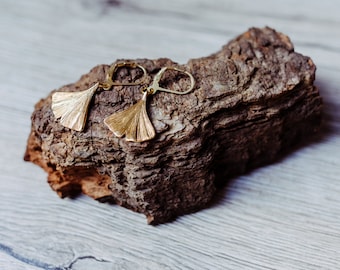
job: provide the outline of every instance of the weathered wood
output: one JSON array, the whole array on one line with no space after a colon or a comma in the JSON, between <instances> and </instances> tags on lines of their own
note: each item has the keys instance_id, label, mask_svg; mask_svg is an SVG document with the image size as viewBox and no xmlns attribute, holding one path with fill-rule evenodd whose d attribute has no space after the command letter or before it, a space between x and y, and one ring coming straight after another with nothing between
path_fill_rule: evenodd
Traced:
<instances>
[{"instance_id":1,"label":"weathered wood","mask_svg":"<svg viewBox=\"0 0 340 270\"><path fill-rule=\"evenodd\" d=\"M192 0L152 1L124 0L119 7L109 8L100 6L106 1L73 0L46 1L2 0L0 4L1 24L0 53L1 57L0 144L2 151L0 158L0 269L12 270L45 269L99 270L118 269L200 269L247 270L280 269L305 270L338 269L340 264L340 195L339 177L340 173L340 97L339 93L340 77L339 1L296 1ZM294 44L295 50L311 57L317 67L315 83L324 101L324 123L319 137L276 162L235 178L218 194L209 208L157 227L146 226L142 215L117 206L99 203L86 196L61 200L44 182L45 172L31 163L24 163L22 158L30 128L30 118L34 104L56 87L75 81L97 63L109 63L121 57L132 58L146 57L152 60L164 55L180 63L217 51L221 45L252 25L260 26L269 25L289 35Z\"/></svg>"},{"instance_id":2,"label":"weathered wood","mask_svg":"<svg viewBox=\"0 0 340 270\"><path fill-rule=\"evenodd\" d=\"M61 197L72 196L82 192L100 201L112 201L146 215L150 224L165 222L179 215L203 208L213 197L217 184L227 182L230 177L274 160L299 142L317 131L320 125L321 101L317 88L313 85L315 74L315 66L310 58L294 52L293 46L288 37L269 28L253 28L225 45L222 50L208 57L190 60L188 64L179 67L192 73L197 81L193 93L181 96L164 93L159 93L151 98L148 108L157 136L151 141L140 143L132 143L113 136L103 123L103 119L114 112L121 111L137 101L141 96L139 86L118 87L110 91L103 91L94 95L84 132L76 132L63 127L53 115L51 109L51 94L36 105L32 118L32 129L29 137L25 159L34 162L48 172L48 182ZM57 91L78 91L86 88L98 81L104 80L108 66L102 65L94 68L74 84L63 87ZM149 60L139 59L135 61L144 66L152 77L162 66L179 66L168 59ZM170 88L186 89L187 80L169 75L163 83ZM129 79L130 74L122 69L118 75L123 80Z\"/></svg>"}]
</instances>

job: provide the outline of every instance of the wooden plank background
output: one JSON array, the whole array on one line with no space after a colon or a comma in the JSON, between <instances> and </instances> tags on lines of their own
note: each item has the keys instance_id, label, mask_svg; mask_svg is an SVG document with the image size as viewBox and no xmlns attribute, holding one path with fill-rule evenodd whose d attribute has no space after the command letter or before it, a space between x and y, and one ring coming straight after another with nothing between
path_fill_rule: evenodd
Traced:
<instances>
[{"instance_id":1,"label":"wooden plank background","mask_svg":"<svg viewBox=\"0 0 340 270\"><path fill-rule=\"evenodd\" d=\"M0 0L0 150L0 269L83 269L304 269L340 269L340 30L339 1L307 1L185 0L158 1L144 0L57 0ZM30 117L35 103L53 89L75 81L97 64L113 62L117 58L149 58L168 57L183 64L189 59L208 55L216 51L229 40L253 26L269 26L290 36L297 51L312 57L318 67L316 83L324 100L325 122L319 138L272 165L264 167L233 180L231 184L219 193L215 203L205 210L178 218L175 222L154 227L147 225L144 216L117 206L102 204L84 196L75 200L58 198L46 182L46 174L39 168L22 160L30 127Z\"/></svg>"}]
</instances>

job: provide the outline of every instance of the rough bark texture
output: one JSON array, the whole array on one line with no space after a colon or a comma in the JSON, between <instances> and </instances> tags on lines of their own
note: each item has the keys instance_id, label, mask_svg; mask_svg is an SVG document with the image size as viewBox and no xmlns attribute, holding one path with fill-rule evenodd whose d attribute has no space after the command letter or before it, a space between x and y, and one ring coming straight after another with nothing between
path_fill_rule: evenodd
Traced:
<instances>
[{"instance_id":1,"label":"rough bark texture","mask_svg":"<svg viewBox=\"0 0 340 270\"><path fill-rule=\"evenodd\" d=\"M269 28L260 29L252 28L223 47L221 51L205 58L193 59L181 66L168 59L139 59L135 61L144 66L150 74L149 82L162 66L176 66L191 72L196 80L195 90L191 93L183 96L160 92L151 97L148 103L148 113L157 133L156 138L148 142L134 143L115 137L102 122L105 117L130 106L142 97L138 86L116 87L110 91L100 91L94 96L90 107L86 126L83 132L72 131L60 125L51 112L51 94L36 104L32 117L32 127L24 159L37 164L47 171L49 184L61 197L72 196L82 192L100 201L113 201L123 206L146 215L149 223L155 224L168 221L179 215L203 208L212 198L216 189L216 183L226 183L230 177L274 160L300 141L318 130L321 116L321 99L317 89L313 84L315 76L315 66L310 58L294 52L293 46L288 37ZM59 91L78 91L86 88L98 81L104 80L108 65L101 65L94 68L76 83L62 87ZM172 73L164 79L163 84L174 89L182 89L187 87L186 77L178 78ZM137 70L120 69L118 76L120 80L129 80Z\"/></svg>"}]
</instances>

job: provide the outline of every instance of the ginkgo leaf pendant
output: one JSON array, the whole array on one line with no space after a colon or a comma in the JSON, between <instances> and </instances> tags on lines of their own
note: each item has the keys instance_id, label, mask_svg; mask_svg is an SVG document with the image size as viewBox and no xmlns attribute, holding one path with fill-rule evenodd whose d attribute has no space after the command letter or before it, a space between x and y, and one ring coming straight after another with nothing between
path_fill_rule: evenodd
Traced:
<instances>
[{"instance_id":1,"label":"ginkgo leaf pendant","mask_svg":"<svg viewBox=\"0 0 340 270\"><path fill-rule=\"evenodd\" d=\"M104 119L105 125L118 137L122 137L125 135L127 141L141 142L153 139L155 136L155 131L153 126L147 114L146 105L147 97L148 93L145 91L141 100L140 100L135 104L127 109L111 115Z\"/></svg>"},{"instance_id":2,"label":"ginkgo leaf pendant","mask_svg":"<svg viewBox=\"0 0 340 270\"><path fill-rule=\"evenodd\" d=\"M89 104L95 92L99 85L99 82L94 85L86 90L78 92L55 92L52 96L52 102L51 107L54 114L56 118L60 118L60 123L64 126L71 129L78 131L82 131L85 125Z\"/></svg>"}]
</instances>

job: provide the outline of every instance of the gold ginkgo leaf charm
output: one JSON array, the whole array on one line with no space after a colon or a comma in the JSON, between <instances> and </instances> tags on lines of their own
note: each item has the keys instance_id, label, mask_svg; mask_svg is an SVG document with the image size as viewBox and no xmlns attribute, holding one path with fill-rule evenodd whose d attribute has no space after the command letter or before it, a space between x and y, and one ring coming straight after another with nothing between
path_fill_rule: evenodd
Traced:
<instances>
[{"instance_id":1,"label":"gold ginkgo leaf charm","mask_svg":"<svg viewBox=\"0 0 340 270\"><path fill-rule=\"evenodd\" d=\"M51 107L54 114L56 118L60 118L60 123L64 126L71 129L78 131L82 131L84 128L87 116L88 108L90 102L93 96L99 85L99 82L94 85L87 90L76 92L55 92L52 96L52 102Z\"/></svg>"},{"instance_id":2,"label":"gold ginkgo leaf charm","mask_svg":"<svg viewBox=\"0 0 340 270\"><path fill-rule=\"evenodd\" d=\"M127 109L113 114L104 119L105 125L118 137L122 137L125 135L127 141L141 142L153 139L155 136L155 131L153 126L148 116L146 108L146 102L148 94L147 91L145 91L141 100L140 100L135 104Z\"/></svg>"}]
</instances>

